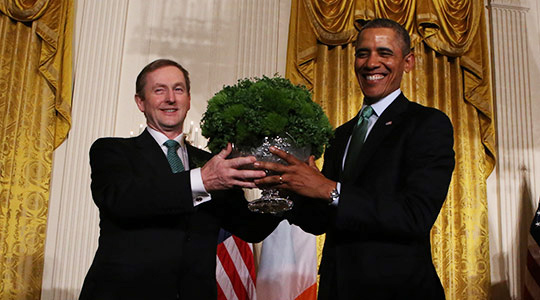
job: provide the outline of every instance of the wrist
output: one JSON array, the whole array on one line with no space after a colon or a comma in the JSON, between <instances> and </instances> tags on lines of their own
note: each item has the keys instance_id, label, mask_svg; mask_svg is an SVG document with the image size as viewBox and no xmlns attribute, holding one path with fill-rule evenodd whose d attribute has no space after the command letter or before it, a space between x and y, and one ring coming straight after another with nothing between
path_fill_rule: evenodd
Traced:
<instances>
[{"instance_id":1,"label":"wrist","mask_svg":"<svg viewBox=\"0 0 540 300\"><path fill-rule=\"evenodd\" d=\"M326 195L328 195L324 198L329 202L327 203L332 203L338 200L339 198L339 193L337 189L337 183L333 182L334 183L330 186L329 190Z\"/></svg>"}]
</instances>

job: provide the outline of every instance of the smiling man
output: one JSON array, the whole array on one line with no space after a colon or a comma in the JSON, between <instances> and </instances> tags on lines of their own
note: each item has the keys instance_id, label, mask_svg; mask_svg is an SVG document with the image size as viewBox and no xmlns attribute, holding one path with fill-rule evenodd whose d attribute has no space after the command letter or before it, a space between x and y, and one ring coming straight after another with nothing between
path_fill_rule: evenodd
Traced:
<instances>
[{"instance_id":1,"label":"smiling man","mask_svg":"<svg viewBox=\"0 0 540 300\"><path fill-rule=\"evenodd\" d=\"M148 126L141 135L131 138L100 138L91 146L90 155L92 197L100 212L100 229L99 246L82 288L80 299L112 300L123 299L158 299L162 300L185 299L217 299L216 272L216 252L219 229L222 228L250 242L259 242L274 230L280 220L274 217L250 212L240 187L250 188L255 187L251 179L263 177L266 172L253 170L239 170L241 166L255 162L255 157L227 158L231 151L230 145L216 156L193 147L184 141L183 124L190 107L190 84L188 72L179 64L171 60L161 59L148 64L137 77L135 101L140 110L145 115ZM201 168L196 162L204 164Z\"/></svg>"},{"instance_id":2,"label":"smiling man","mask_svg":"<svg viewBox=\"0 0 540 300\"><path fill-rule=\"evenodd\" d=\"M439 110L422 106L407 99L400 90L403 73L414 69L414 55L410 49L410 39L406 30L396 22L386 19L376 19L366 24L359 33L356 44L355 74L364 96L364 105L357 116L336 129L335 135L325 153L322 173L318 171L312 157L307 165L277 148L270 151L287 161L288 165L260 162L254 163L258 168L272 170L279 174L254 181L259 185L271 185L297 194L293 208L287 216L289 221L314 234L327 233L320 270L319 299L445 299L444 291L432 262L430 243L430 231L445 200L454 166L453 129L448 117Z\"/></svg>"}]
</instances>

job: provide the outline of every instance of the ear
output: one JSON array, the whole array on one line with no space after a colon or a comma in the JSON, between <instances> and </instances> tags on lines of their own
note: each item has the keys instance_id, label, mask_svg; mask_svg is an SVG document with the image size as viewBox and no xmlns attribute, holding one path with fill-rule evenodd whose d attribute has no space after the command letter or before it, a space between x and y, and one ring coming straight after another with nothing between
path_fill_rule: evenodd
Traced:
<instances>
[{"instance_id":1,"label":"ear","mask_svg":"<svg viewBox=\"0 0 540 300\"><path fill-rule=\"evenodd\" d=\"M414 69L415 63L415 57L412 51L411 50L404 58L405 65L404 67L404 71L407 73Z\"/></svg>"},{"instance_id":2,"label":"ear","mask_svg":"<svg viewBox=\"0 0 540 300\"><path fill-rule=\"evenodd\" d=\"M188 91L187 96L187 100L188 100L186 104L183 106L187 109L186 112L190 112L189 111L191 107L191 95Z\"/></svg>"},{"instance_id":3,"label":"ear","mask_svg":"<svg viewBox=\"0 0 540 300\"><path fill-rule=\"evenodd\" d=\"M134 98L137 105L140 111L144 113L144 100L137 94L135 94Z\"/></svg>"}]
</instances>

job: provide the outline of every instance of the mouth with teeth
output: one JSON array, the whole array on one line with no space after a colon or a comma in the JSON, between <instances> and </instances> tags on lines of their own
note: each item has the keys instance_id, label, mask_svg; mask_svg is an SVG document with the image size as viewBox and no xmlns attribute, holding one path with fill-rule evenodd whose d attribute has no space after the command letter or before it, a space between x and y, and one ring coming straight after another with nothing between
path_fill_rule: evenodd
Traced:
<instances>
[{"instance_id":1,"label":"mouth with teeth","mask_svg":"<svg viewBox=\"0 0 540 300\"><path fill-rule=\"evenodd\" d=\"M384 78L384 75L379 74L375 74L373 75L365 75L365 78L369 81L373 81L380 80Z\"/></svg>"}]
</instances>

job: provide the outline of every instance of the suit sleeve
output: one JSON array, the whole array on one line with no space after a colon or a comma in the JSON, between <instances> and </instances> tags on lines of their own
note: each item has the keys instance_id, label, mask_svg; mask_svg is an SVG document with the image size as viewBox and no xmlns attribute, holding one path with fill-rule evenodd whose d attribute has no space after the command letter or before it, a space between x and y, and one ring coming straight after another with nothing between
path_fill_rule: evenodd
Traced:
<instances>
[{"instance_id":1,"label":"suit sleeve","mask_svg":"<svg viewBox=\"0 0 540 300\"><path fill-rule=\"evenodd\" d=\"M222 228L248 242L256 243L261 241L271 234L283 218L268 214L255 213L250 211L247 206L247 202L241 189L231 189L233 190L221 191L212 194L213 209L215 210L214 214L222 220L221 224Z\"/></svg>"},{"instance_id":2,"label":"suit sleeve","mask_svg":"<svg viewBox=\"0 0 540 300\"><path fill-rule=\"evenodd\" d=\"M393 163L389 164L394 170L379 170L377 174L385 174L374 179L370 178L369 174L362 177L368 182L357 185L351 184L342 184L340 199L335 220L335 227L339 230L345 232L352 232L370 236L412 239L423 238L428 235L436 219L445 200L448 190L454 165L453 132L452 126L447 116L437 110L435 113L425 113L416 124L415 128L406 134L404 141L400 146L402 151L394 158L388 158ZM381 156L379 162L385 158ZM381 167L385 167L384 162Z\"/></svg>"},{"instance_id":3,"label":"suit sleeve","mask_svg":"<svg viewBox=\"0 0 540 300\"><path fill-rule=\"evenodd\" d=\"M305 231L314 235L318 235L326 233L330 225L335 219L336 207L327 203L329 202L319 199L314 199L293 195L294 204L292 209L284 214L289 223L299 226ZM334 152L327 148L324 155L324 161L327 162L333 159ZM326 176L333 180L337 180L337 178L331 178L326 174L331 173L327 169L329 164L325 163L322 172ZM332 141L329 145L333 145Z\"/></svg>"},{"instance_id":4,"label":"suit sleeve","mask_svg":"<svg viewBox=\"0 0 540 300\"><path fill-rule=\"evenodd\" d=\"M175 174L157 174L156 168L146 167L143 163L143 157L135 157L130 147L123 139L98 139L92 146L90 151L91 181L92 196L101 213L105 213L114 218L127 220L138 219L145 219L192 212L194 210L192 201L189 172L182 172Z\"/></svg>"}]
</instances>

